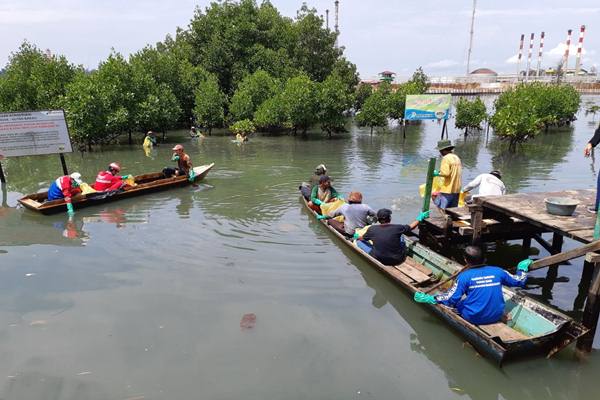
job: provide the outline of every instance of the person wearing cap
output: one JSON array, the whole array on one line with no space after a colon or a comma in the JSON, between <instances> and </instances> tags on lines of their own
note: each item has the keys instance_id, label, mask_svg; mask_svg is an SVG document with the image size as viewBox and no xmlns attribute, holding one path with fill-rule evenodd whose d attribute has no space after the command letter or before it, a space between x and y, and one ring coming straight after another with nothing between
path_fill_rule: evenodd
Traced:
<instances>
[{"instance_id":1,"label":"person wearing cap","mask_svg":"<svg viewBox=\"0 0 600 400\"><path fill-rule=\"evenodd\" d=\"M61 176L52 183L48 191L47 199L48 201L64 199L67 207L67 211L69 215L73 215L74 213L72 202L72 197L77 194L81 193L80 185L82 184L81 173L75 172L70 175Z\"/></svg>"},{"instance_id":2,"label":"person wearing cap","mask_svg":"<svg viewBox=\"0 0 600 400\"><path fill-rule=\"evenodd\" d=\"M180 144L178 144L171 149L173 150L172 161L177 161L177 168L166 168L162 171L167 177L176 176L187 176L190 181L194 180L195 176L190 156L184 152L184 147Z\"/></svg>"},{"instance_id":3,"label":"person wearing cap","mask_svg":"<svg viewBox=\"0 0 600 400\"><path fill-rule=\"evenodd\" d=\"M442 156L441 164L439 170L434 170L433 176L439 176L443 178L443 183L440 190L434 198L434 202L439 208L444 209L458 206L459 196L462 184L461 180L462 168L462 164L460 158L452 152L455 146L452 145L450 140L442 140L438 142L437 149Z\"/></svg>"},{"instance_id":4,"label":"person wearing cap","mask_svg":"<svg viewBox=\"0 0 600 400\"><path fill-rule=\"evenodd\" d=\"M333 186L331 186L331 182L329 176L323 174L319 179L319 184L313 187L311 193L310 200L308 203L309 207L321 215L320 205L324 203L332 202L339 198L339 196L337 192Z\"/></svg>"},{"instance_id":5,"label":"person wearing cap","mask_svg":"<svg viewBox=\"0 0 600 400\"><path fill-rule=\"evenodd\" d=\"M391 224L391 219L392 211L385 208L378 210L377 215L378 224L369 226L369 227L362 237L355 232L356 245L383 264L391 266L400 264L405 260L406 252L403 235L411 231L417 227L420 222L429 217L429 211L421 212L413 222L407 225L397 224ZM372 241L372 248L367 242Z\"/></svg>"},{"instance_id":6,"label":"person wearing cap","mask_svg":"<svg viewBox=\"0 0 600 400\"><path fill-rule=\"evenodd\" d=\"M504 184L501 179L501 174L499 170L494 170L489 173L480 174L480 175L466 185L462 190L464 192L469 192L476 188L480 188L478 194L472 197L487 196L500 196L506 194L506 188Z\"/></svg>"},{"instance_id":7,"label":"person wearing cap","mask_svg":"<svg viewBox=\"0 0 600 400\"><path fill-rule=\"evenodd\" d=\"M144 139L143 146L145 148L151 148L157 146L157 140L155 136L153 131L149 130L151 131L148 131Z\"/></svg>"},{"instance_id":8,"label":"person wearing cap","mask_svg":"<svg viewBox=\"0 0 600 400\"><path fill-rule=\"evenodd\" d=\"M367 218L370 216L375 217L376 215L375 211L367 205L362 203L362 194L359 192L350 192L348 198L348 203L341 206L328 216L322 215L318 216L317 219L328 219L328 224L342 234L348 237L352 237L355 233L356 229L364 228L368 223ZM334 219L330 219L342 215L344 218L344 222L341 222Z\"/></svg>"},{"instance_id":9,"label":"person wearing cap","mask_svg":"<svg viewBox=\"0 0 600 400\"><path fill-rule=\"evenodd\" d=\"M312 188L318 185L320 177L326 174L327 170L324 164L319 164L315 169L314 174L310 177L309 182L303 182L299 187L300 192L304 196L306 200L310 200Z\"/></svg>"},{"instance_id":10,"label":"person wearing cap","mask_svg":"<svg viewBox=\"0 0 600 400\"><path fill-rule=\"evenodd\" d=\"M484 254L481 248L477 246L467 246L465 250L464 259L466 263L466 267L457 277L453 285L447 292L435 295L428 294L420 291L414 294L414 300L419 303L432 304L442 304L449 307L455 307L459 314L466 320L474 324L492 324L500 321L504 313L505 303L502 286L515 287L524 287L527 279L527 273L534 260L526 259L518 263L516 274L514 275L499 267L486 264Z\"/></svg>"},{"instance_id":11,"label":"person wearing cap","mask_svg":"<svg viewBox=\"0 0 600 400\"><path fill-rule=\"evenodd\" d=\"M116 175L120 172L121 168L119 164L115 162L111 162L106 171L100 171L97 175L96 180L93 186L95 190L100 192L105 191L110 191L119 190L127 184L123 180L130 178L130 175L124 175L122 176Z\"/></svg>"}]
</instances>

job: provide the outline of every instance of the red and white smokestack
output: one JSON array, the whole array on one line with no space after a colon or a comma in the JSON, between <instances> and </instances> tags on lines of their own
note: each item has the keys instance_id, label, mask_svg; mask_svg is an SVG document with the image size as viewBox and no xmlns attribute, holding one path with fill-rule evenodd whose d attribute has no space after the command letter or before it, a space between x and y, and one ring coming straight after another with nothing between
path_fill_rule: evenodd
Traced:
<instances>
[{"instance_id":1,"label":"red and white smokestack","mask_svg":"<svg viewBox=\"0 0 600 400\"><path fill-rule=\"evenodd\" d=\"M531 62L533 49L534 39L534 33L531 33L530 37L530 41L528 53L528 57L526 70L525 81L527 82L529 78Z\"/></svg>"},{"instance_id":2,"label":"red and white smokestack","mask_svg":"<svg viewBox=\"0 0 600 400\"><path fill-rule=\"evenodd\" d=\"M525 35L523 34L521 34L519 50L518 56L517 67L517 79L519 79L520 73L520 67L522 56L522 52L524 43L524 39Z\"/></svg>"},{"instance_id":3,"label":"red and white smokestack","mask_svg":"<svg viewBox=\"0 0 600 400\"><path fill-rule=\"evenodd\" d=\"M536 75L539 77L540 75L541 63L543 54L543 50L544 42L545 32L541 32L538 55Z\"/></svg>"},{"instance_id":4,"label":"red and white smokestack","mask_svg":"<svg viewBox=\"0 0 600 400\"><path fill-rule=\"evenodd\" d=\"M583 42L585 31L585 25L582 25L580 29L580 33L577 52L576 58L575 75L578 75L580 71Z\"/></svg>"},{"instance_id":5,"label":"red and white smokestack","mask_svg":"<svg viewBox=\"0 0 600 400\"><path fill-rule=\"evenodd\" d=\"M569 52L571 40L572 31L570 28L568 31L566 45L565 51L563 59L563 68L564 74L566 74L568 67L568 62Z\"/></svg>"}]
</instances>

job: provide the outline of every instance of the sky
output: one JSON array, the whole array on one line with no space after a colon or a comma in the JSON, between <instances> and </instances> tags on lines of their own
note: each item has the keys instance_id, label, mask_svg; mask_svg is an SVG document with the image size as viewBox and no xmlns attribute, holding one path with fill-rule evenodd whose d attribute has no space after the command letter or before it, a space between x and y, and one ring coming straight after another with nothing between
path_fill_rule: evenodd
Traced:
<instances>
[{"instance_id":1,"label":"sky","mask_svg":"<svg viewBox=\"0 0 600 400\"><path fill-rule=\"evenodd\" d=\"M126 56L148 45L163 40L165 36L187 26L197 6L204 8L210 1L176 0L0 0L0 66L5 66L11 53L26 39L42 49L48 48L55 54L63 54L72 62L91 69L108 56L112 48ZM465 74L472 4L473 0L401 0L340 0L340 45L344 47L347 58L356 64L362 79L372 79L382 70L396 71L399 78L408 76L421 65L429 76L456 76ZM532 65L536 65L540 31L545 31L543 67L556 66L564 52L567 30L573 29L570 66L574 66L580 25L586 25L582 68L600 67L600 0L502 0L478 0L477 4L471 65L471 70L485 66L501 73L515 73L520 34L526 34L525 52L526 56L530 32L535 34ZM294 17L302 0L271 0L283 15ZM325 9L330 9L330 26L333 26L334 0L311 0L306 3L325 16Z\"/></svg>"}]
</instances>

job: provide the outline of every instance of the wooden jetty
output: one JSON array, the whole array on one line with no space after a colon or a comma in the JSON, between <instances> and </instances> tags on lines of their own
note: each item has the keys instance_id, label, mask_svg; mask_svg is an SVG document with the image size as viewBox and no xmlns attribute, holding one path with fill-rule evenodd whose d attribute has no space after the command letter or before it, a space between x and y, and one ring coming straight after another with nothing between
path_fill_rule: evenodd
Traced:
<instances>
[{"instance_id":1,"label":"wooden jetty","mask_svg":"<svg viewBox=\"0 0 600 400\"><path fill-rule=\"evenodd\" d=\"M591 351L596 327L600 311L600 254L588 250L600 242L600 223L597 223L597 215L587 211L587 207L595 202L596 190L568 190L559 192L524 193L501 196L476 197L468 207L450 208L439 212L421 224L419 230L420 241L440 253L458 243L477 243L481 244L501 240L522 240L524 248L528 250L533 239L551 254L564 254L563 261L585 256L579 289L579 293L587 293L587 296L578 296L575 300L575 308L581 308L585 300L582 322L591 331L577 341L577 349L583 352ZM550 197L568 197L580 200L575 213L569 217L552 215L547 212L544 200ZM549 267L544 286L546 292L551 291L558 274L558 264ZM563 253L562 249L565 237L584 244L595 243L592 247L585 246ZM541 236L545 233L552 233L552 241L547 241Z\"/></svg>"}]
</instances>

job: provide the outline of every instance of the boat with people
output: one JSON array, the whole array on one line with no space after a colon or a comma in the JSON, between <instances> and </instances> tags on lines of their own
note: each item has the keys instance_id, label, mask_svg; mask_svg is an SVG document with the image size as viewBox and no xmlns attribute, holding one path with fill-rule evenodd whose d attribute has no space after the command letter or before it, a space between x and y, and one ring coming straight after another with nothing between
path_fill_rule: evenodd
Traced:
<instances>
[{"instance_id":1,"label":"boat with people","mask_svg":"<svg viewBox=\"0 0 600 400\"><path fill-rule=\"evenodd\" d=\"M504 315L501 321L486 325L476 325L466 320L453 308L440 304L422 304L448 324L461 335L480 353L500 365L508 360L536 355L551 356L564 348L581 336L588 332L587 328L570 317L517 291L507 287L501 287L505 302ZM340 233L324 220L316 219L319 215L315 210L311 209L305 197L301 195L301 200L309 213L343 243L365 259L373 267L413 295L418 292L443 293L451 283L449 279L463 269L462 265L431 250L417 241L405 236L406 258L400 265L390 266L384 265L357 246L355 242Z\"/></svg>"},{"instance_id":2,"label":"boat with people","mask_svg":"<svg viewBox=\"0 0 600 400\"><path fill-rule=\"evenodd\" d=\"M184 186L192 184L204 179L209 172L214 167L213 163L192 168L195 175L192 183L187 175L183 175L168 177L162 172L156 172L139 175L132 177L134 184L125 187L119 190L100 192L95 191L87 194L78 194L72 197L72 203L75 208L81 208L107 202L141 195L157 191L170 189ZM26 208L46 215L64 211L67 209L66 200L62 199L47 201L48 195L48 191L30 194L19 199L18 202Z\"/></svg>"}]
</instances>

